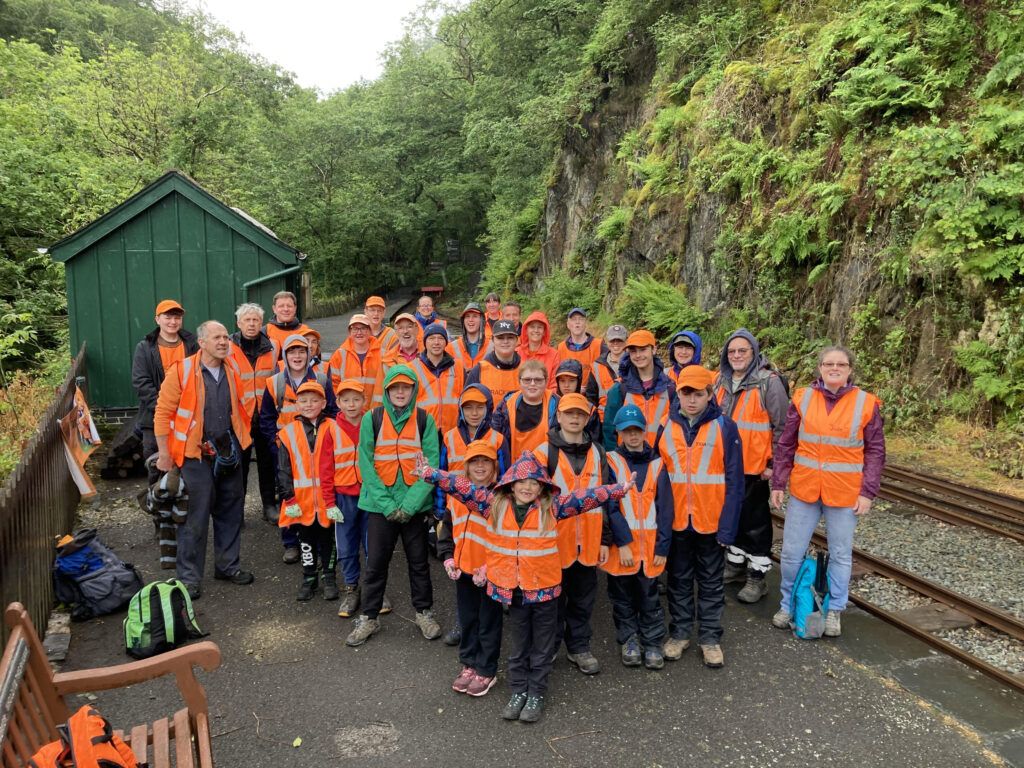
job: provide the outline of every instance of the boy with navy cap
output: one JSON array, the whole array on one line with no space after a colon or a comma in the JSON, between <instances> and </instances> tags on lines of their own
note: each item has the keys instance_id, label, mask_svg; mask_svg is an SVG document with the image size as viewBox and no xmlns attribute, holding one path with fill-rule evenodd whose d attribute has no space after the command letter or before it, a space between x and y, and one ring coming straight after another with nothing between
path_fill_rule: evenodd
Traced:
<instances>
[{"instance_id":1,"label":"boy with navy cap","mask_svg":"<svg viewBox=\"0 0 1024 768\"><path fill-rule=\"evenodd\" d=\"M560 362L571 359L579 361L585 371L589 370L593 364L607 348L603 346L602 338L597 338L587 331L588 314L583 307L575 307L568 313L566 322L568 333L567 338L558 345L557 350Z\"/></svg>"}]
</instances>

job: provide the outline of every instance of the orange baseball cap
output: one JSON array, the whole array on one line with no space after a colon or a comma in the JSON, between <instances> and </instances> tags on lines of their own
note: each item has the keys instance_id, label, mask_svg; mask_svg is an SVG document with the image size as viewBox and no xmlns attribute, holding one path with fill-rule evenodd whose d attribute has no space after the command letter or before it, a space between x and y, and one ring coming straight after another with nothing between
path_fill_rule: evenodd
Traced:
<instances>
[{"instance_id":1,"label":"orange baseball cap","mask_svg":"<svg viewBox=\"0 0 1024 768\"><path fill-rule=\"evenodd\" d=\"M465 389L460 398L460 404L471 403L478 403L486 405L487 399L484 393L476 386Z\"/></svg>"},{"instance_id":2,"label":"orange baseball cap","mask_svg":"<svg viewBox=\"0 0 1024 768\"><path fill-rule=\"evenodd\" d=\"M415 381L409 376L403 373L399 373L387 383L387 389L396 384L403 383L410 385L415 385Z\"/></svg>"},{"instance_id":3,"label":"orange baseball cap","mask_svg":"<svg viewBox=\"0 0 1024 768\"><path fill-rule=\"evenodd\" d=\"M415 316L409 313L403 313L395 317L393 324L397 326L397 323L402 320L408 320L414 324L418 324L418 322L415 317Z\"/></svg>"},{"instance_id":4,"label":"orange baseball cap","mask_svg":"<svg viewBox=\"0 0 1024 768\"><path fill-rule=\"evenodd\" d=\"M364 306L366 307L377 306L382 308L386 308L386 303L384 299L379 296L374 295L368 297L365 302Z\"/></svg>"},{"instance_id":5,"label":"orange baseball cap","mask_svg":"<svg viewBox=\"0 0 1024 768\"><path fill-rule=\"evenodd\" d=\"M311 335L315 336L318 341L322 339L321 334L317 330L307 326L301 326L297 331L300 335L307 336Z\"/></svg>"},{"instance_id":6,"label":"orange baseball cap","mask_svg":"<svg viewBox=\"0 0 1024 768\"><path fill-rule=\"evenodd\" d=\"M316 381L311 380L302 383L296 391L296 395L299 395L305 392L312 392L318 394L321 398L325 398L325 393L323 387Z\"/></svg>"},{"instance_id":7,"label":"orange baseball cap","mask_svg":"<svg viewBox=\"0 0 1024 768\"><path fill-rule=\"evenodd\" d=\"M649 330L641 329L633 332L627 337L626 344L627 347L635 347L656 346L656 340L654 335Z\"/></svg>"},{"instance_id":8,"label":"orange baseball cap","mask_svg":"<svg viewBox=\"0 0 1024 768\"><path fill-rule=\"evenodd\" d=\"M497 461L497 449L487 441L483 440L474 440L467 448L464 460L468 463L472 458L483 457L495 462Z\"/></svg>"},{"instance_id":9,"label":"orange baseball cap","mask_svg":"<svg viewBox=\"0 0 1024 768\"><path fill-rule=\"evenodd\" d=\"M184 314L185 311L180 303L171 299L167 299L160 301L156 307L155 314L158 315L176 311Z\"/></svg>"},{"instance_id":10,"label":"orange baseball cap","mask_svg":"<svg viewBox=\"0 0 1024 768\"><path fill-rule=\"evenodd\" d=\"M363 386L357 379L344 379L337 385L336 394L340 395L341 392L346 391L355 391L364 396L365 392Z\"/></svg>"},{"instance_id":11,"label":"orange baseball cap","mask_svg":"<svg viewBox=\"0 0 1024 768\"><path fill-rule=\"evenodd\" d=\"M589 415L592 411L592 405L581 393L570 393L561 397L558 404L557 412L563 412L574 409L583 411Z\"/></svg>"},{"instance_id":12,"label":"orange baseball cap","mask_svg":"<svg viewBox=\"0 0 1024 768\"><path fill-rule=\"evenodd\" d=\"M688 388L696 390L705 389L713 384L714 378L714 373L700 365L688 365L680 371L677 381L677 390L684 388Z\"/></svg>"}]
</instances>

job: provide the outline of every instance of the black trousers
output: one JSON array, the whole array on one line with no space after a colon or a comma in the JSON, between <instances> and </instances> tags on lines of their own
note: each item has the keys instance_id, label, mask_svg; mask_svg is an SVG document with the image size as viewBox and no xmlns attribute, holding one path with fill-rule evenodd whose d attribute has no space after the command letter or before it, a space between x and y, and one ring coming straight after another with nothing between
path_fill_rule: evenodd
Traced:
<instances>
[{"instance_id":1,"label":"black trousers","mask_svg":"<svg viewBox=\"0 0 1024 768\"><path fill-rule=\"evenodd\" d=\"M508 616L510 651L508 666L508 681L513 693L525 692L531 695L541 696L545 694L558 642L556 633L558 614L557 601L553 600L537 603L524 603L521 591L515 590Z\"/></svg>"},{"instance_id":2,"label":"black trousers","mask_svg":"<svg viewBox=\"0 0 1024 768\"><path fill-rule=\"evenodd\" d=\"M664 611L658 591L657 579L646 577L641 570L632 575L608 575L608 593L612 606L617 642L621 645L634 635L638 637L644 648L659 648L665 639Z\"/></svg>"},{"instance_id":3,"label":"black trousers","mask_svg":"<svg viewBox=\"0 0 1024 768\"><path fill-rule=\"evenodd\" d=\"M729 561L738 565L747 560L752 560L751 567L761 571L767 571L771 565L771 551L773 535L770 501L770 480L761 479L759 475L745 475L745 491L735 543L729 548Z\"/></svg>"},{"instance_id":4,"label":"black trousers","mask_svg":"<svg viewBox=\"0 0 1024 768\"><path fill-rule=\"evenodd\" d=\"M558 629L557 640L552 652L557 652L558 644L564 639L568 653L576 654L590 650L592 634L591 620L596 600L598 588L596 566L587 566L577 562L562 570L562 590L558 602Z\"/></svg>"},{"instance_id":5,"label":"black trousers","mask_svg":"<svg viewBox=\"0 0 1024 768\"><path fill-rule=\"evenodd\" d=\"M367 560L362 597L364 614L375 619L379 614L386 588L390 563L397 541L401 538L407 561L412 603L417 613L431 608L433 600L427 549L427 531L420 514L403 524L394 523L386 519L383 514L372 512L368 514L367 531Z\"/></svg>"},{"instance_id":6,"label":"black trousers","mask_svg":"<svg viewBox=\"0 0 1024 768\"><path fill-rule=\"evenodd\" d=\"M317 578L318 565L326 575L335 573L337 560L333 524L329 527L324 527L315 521L310 525L297 525L300 551L300 559L304 578Z\"/></svg>"},{"instance_id":7,"label":"black trousers","mask_svg":"<svg viewBox=\"0 0 1024 768\"><path fill-rule=\"evenodd\" d=\"M265 437L255 423L251 430L252 441L249 447L242 451L241 460L243 483L243 492L247 492L247 483L252 455L255 451L261 501L263 505L274 505L276 493L275 480L275 469L274 461L270 446Z\"/></svg>"},{"instance_id":8,"label":"black trousers","mask_svg":"<svg viewBox=\"0 0 1024 768\"><path fill-rule=\"evenodd\" d=\"M717 543L715 534L702 534L691 531L673 531L668 562L668 602L670 617L669 633L673 639L687 638L692 632L695 620L699 625L699 644L718 644L722 635L721 617L724 609L724 549Z\"/></svg>"},{"instance_id":9,"label":"black trousers","mask_svg":"<svg viewBox=\"0 0 1024 768\"><path fill-rule=\"evenodd\" d=\"M461 663L472 668L481 676L492 677L496 675L500 651L504 612L500 603L488 597L485 587L477 587L469 574L463 574L456 582L457 618L462 631L458 652Z\"/></svg>"}]
</instances>

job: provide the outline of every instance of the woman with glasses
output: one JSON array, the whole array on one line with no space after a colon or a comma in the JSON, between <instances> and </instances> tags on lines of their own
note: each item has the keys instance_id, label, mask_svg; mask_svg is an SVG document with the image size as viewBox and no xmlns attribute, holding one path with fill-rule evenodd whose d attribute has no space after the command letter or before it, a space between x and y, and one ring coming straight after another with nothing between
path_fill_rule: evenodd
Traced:
<instances>
[{"instance_id":1,"label":"woman with glasses","mask_svg":"<svg viewBox=\"0 0 1024 768\"><path fill-rule=\"evenodd\" d=\"M814 530L821 518L825 518L829 555L830 601L823 634L836 637L841 633L840 614L847 606L852 562L853 536L858 516L868 513L879 488L885 457L885 444L879 399L853 384L854 357L845 347L833 346L821 350L818 359L819 378L809 387L796 389L774 459L771 505L781 510L787 482L790 492L785 521L781 559L781 605L771 622L778 628L789 628L792 617L791 597L794 581Z\"/></svg>"}]
</instances>

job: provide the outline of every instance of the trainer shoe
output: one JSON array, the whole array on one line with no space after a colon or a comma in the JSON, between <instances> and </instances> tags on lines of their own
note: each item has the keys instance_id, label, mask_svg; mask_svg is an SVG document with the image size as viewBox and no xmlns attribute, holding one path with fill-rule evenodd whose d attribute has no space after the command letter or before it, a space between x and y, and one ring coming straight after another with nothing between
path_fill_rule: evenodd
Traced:
<instances>
[{"instance_id":1,"label":"trainer shoe","mask_svg":"<svg viewBox=\"0 0 1024 768\"><path fill-rule=\"evenodd\" d=\"M518 720L523 709L527 701L528 696L526 692L518 692L512 694L510 699L501 712L501 718L508 720Z\"/></svg>"},{"instance_id":2,"label":"trainer shoe","mask_svg":"<svg viewBox=\"0 0 1024 768\"><path fill-rule=\"evenodd\" d=\"M826 615L824 630L824 635L830 637L837 637L841 635L841 611L829 610Z\"/></svg>"},{"instance_id":3,"label":"trainer shoe","mask_svg":"<svg viewBox=\"0 0 1024 768\"><path fill-rule=\"evenodd\" d=\"M276 526L279 520L279 507L275 504L271 503L263 505L263 516L266 521Z\"/></svg>"},{"instance_id":4,"label":"trainer shoe","mask_svg":"<svg viewBox=\"0 0 1024 768\"><path fill-rule=\"evenodd\" d=\"M665 641L663 648L663 655L666 660L674 661L679 659L684 651L688 649L691 642L689 638L670 638Z\"/></svg>"},{"instance_id":5,"label":"trainer shoe","mask_svg":"<svg viewBox=\"0 0 1024 768\"><path fill-rule=\"evenodd\" d=\"M600 666L598 661L591 652L589 650L574 654L572 653L567 654L567 658L572 664L576 665L580 672L587 675L592 675L597 674L600 670Z\"/></svg>"},{"instance_id":6,"label":"trainer shoe","mask_svg":"<svg viewBox=\"0 0 1024 768\"><path fill-rule=\"evenodd\" d=\"M751 604L758 602L768 591L768 587L763 573L753 571L749 571L747 575L745 586L739 592L736 599L742 603Z\"/></svg>"},{"instance_id":7,"label":"trainer shoe","mask_svg":"<svg viewBox=\"0 0 1024 768\"><path fill-rule=\"evenodd\" d=\"M358 610L360 602L360 589L358 585L346 585L342 588L341 601L337 615L340 617L349 618Z\"/></svg>"},{"instance_id":8,"label":"trainer shoe","mask_svg":"<svg viewBox=\"0 0 1024 768\"><path fill-rule=\"evenodd\" d=\"M201 595L201 588L199 584L186 584L186 590L191 600L194 601L200 599Z\"/></svg>"},{"instance_id":9,"label":"trainer shoe","mask_svg":"<svg viewBox=\"0 0 1024 768\"><path fill-rule=\"evenodd\" d=\"M543 712L544 696L528 696L525 705L521 711L519 717L519 721L525 723L536 723L541 719Z\"/></svg>"},{"instance_id":10,"label":"trainer shoe","mask_svg":"<svg viewBox=\"0 0 1024 768\"><path fill-rule=\"evenodd\" d=\"M658 670L663 668L665 659L662 650L655 648L649 648L645 650L643 662L646 668L652 670Z\"/></svg>"},{"instance_id":11,"label":"trainer shoe","mask_svg":"<svg viewBox=\"0 0 1024 768\"><path fill-rule=\"evenodd\" d=\"M225 581L238 585L251 585L254 581L254 575L250 572L239 569L231 574L227 574L215 571L214 578L218 580Z\"/></svg>"},{"instance_id":12,"label":"trainer shoe","mask_svg":"<svg viewBox=\"0 0 1024 768\"><path fill-rule=\"evenodd\" d=\"M462 634L461 632L461 628L457 623L453 627L444 634L443 639L444 644L448 646L457 646L461 641Z\"/></svg>"},{"instance_id":13,"label":"trainer shoe","mask_svg":"<svg viewBox=\"0 0 1024 768\"><path fill-rule=\"evenodd\" d=\"M781 629L791 629L792 614L788 611L784 609L781 609L772 616L771 622L774 627Z\"/></svg>"},{"instance_id":14,"label":"trainer shoe","mask_svg":"<svg viewBox=\"0 0 1024 768\"><path fill-rule=\"evenodd\" d=\"M477 674L475 674L470 681L465 692L469 695L475 697L482 697L496 684L496 676L487 677Z\"/></svg>"},{"instance_id":15,"label":"trainer shoe","mask_svg":"<svg viewBox=\"0 0 1024 768\"><path fill-rule=\"evenodd\" d=\"M311 578L304 578L297 593L296 600L303 602L310 601L316 591L317 584L315 576Z\"/></svg>"},{"instance_id":16,"label":"trainer shoe","mask_svg":"<svg viewBox=\"0 0 1024 768\"><path fill-rule=\"evenodd\" d=\"M637 638L634 634L621 646L621 660L623 664L628 667L640 666L642 662L641 655L641 649Z\"/></svg>"},{"instance_id":17,"label":"trainer shoe","mask_svg":"<svg viewBox=\"0 0 1024 768\"><path fill-rule=\"evenodd\" d=\"M468 666L464 666L462 670L452 683L452 688L455 692L462 693L466 693L470 683L476 675L475 670Z\"/></svg>"},{"instance_id":18,"label":"trainer shoe","mask_svg":"<svg viewBox=\"0 0 1024 768\"><path fill-rule=\"evenodd\" d=\"M703 661L704 665L710 668L721 668L724 664L724 656L720 644L701 644L701 649L703 656Z\"/></svg>"},{"instance_id":19,"label":"trainer shoe","mask_svg":"<svg viewBox=\"0 0 1024 768\"><path fill-rule=\"evenodd\" d=\"M379 631L380 627L380 623L378 619L371 619L363 613L354 622L352 631L350 632L345 641L347 646L352 647L362 646L372 635Z\"/></svg>"},{"instance_id":20,"label":"trainer shoe","mask_svg":"<svg viewBox=\"0 0 1024 768\"><path fill-rule=\"evenodd\" d=\"M723 579L723 583L740 583L746 581L747 577L747 570L744 564L735 565L729 562L726 562Z\"/></svg>"},{"instance_id":21,"label":"trainer shoe","mask_svg":"<svg viewBox=\"0 0 1024 768\"><path fill-rule=\"evenodd\" d=\"M442 632L441 627L435 619L431 608L421 612L417 612L415 616L415 622L424 638L428 640L434 640L441 636Z\"/></svg>"},{"instance_id":22,"label":"trainer shoe","mask_svg":"<svg viewBox=\"0 0 1024 768\"><path fill-rule=\"evenodd\" d=\"M386 593L382 600L382 606L379 612L381 615L386 614L392 612L392 605Z\"/></svg>"},{"instance_id":23,"label":"trainer shoe","mask_svg":"<svg viewBox=\"0 0 1024 768\"><path fill-rule=\"evenodd\" d=\"M300 552L298 546L288 546L290 547L285 547L282 558L283 563L288 564L294 564L298 562L300 557Z\"/></svg>"}]
</instances>

